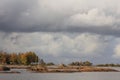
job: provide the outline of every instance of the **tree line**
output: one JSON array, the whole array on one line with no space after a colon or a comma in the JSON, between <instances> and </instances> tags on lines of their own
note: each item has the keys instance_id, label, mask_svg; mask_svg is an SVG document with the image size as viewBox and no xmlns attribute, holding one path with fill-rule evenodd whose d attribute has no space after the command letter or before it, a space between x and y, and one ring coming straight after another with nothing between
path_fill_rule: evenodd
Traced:
<instances>
[{"instance_id":1,"label":"tree line","mask_svg":"<svg viewBox=\"0 0 120 80\"><path fill-rule=\"evenodd\" d=\"M1 51L0 52L0 64L6 64L10 65L8 64L13 65L33 65L40 64L49 66L54 65L56 65L52 62L48 62L50 63L43 62L45 61L43 59L39 59L39 58L36 54L36 53L31 51L22 53L9 53ZM72 62L67 65L76 66L92 66L92 63L88 61L82 62L83 61L79 62L75 61L77 62Z\"/></svg>"},{"instance_id":2,"label":"tree line","mask_svg":"<svg viewBox=\"0 0 120 80\"><path fill-rule=\"evenodd\" d=\"M104 67L120 67L120 64L116 64L110 63L112 64L99 64L95 66Z\"/></svg>"},{"instance_id":3,"label":"tree line","mask_svg":"<svg viewBox=\"0 0 120 80\"><path fill-rule=\"evenodd\" d=\"M0 52L0 64L4 64L2 65L6 64L10 65L8 64L13 65L29 65L34 64L32 65L39 64L40 64L48 66L55 65L53 62L49 62L49 63L44 62L44 60L39 58L36 54L36 53L31 51L22 53L9 53L1 51ZM77 62L72 62L67 65L76 66L92 66L93 64L89 61L83 61L85 62L79 61L75 61ZM120 67L120 64L116 64L110 63L112 64L99 64L95 66L108 67L110 66L113 67Z\"/></svg>"},{"instance_id":4,"label":"tree line","mask_svg":"<svg viewBox=\"0 0 120 80\"><path fill-rule=\"evenodd\" d=\"M92 63L90 61L86 61L82 62L81 60L81 62L75 61L77 62L73 62L68 65L75 66L92 66Z\"/></svg>"},{"instance_id":5,"label":"tree line","mask_svg":"<svg viewBox=\"0 0 120 80\"><path fill-rule=\"evenodd\" d=\"M35 53L36 52L33 52L29 51L31 52L19 53L9 53L1 51L0 52L0 64L5 64L18 65L28 65L32 63L38 62L39 58Z\"/></svg>"}]
</instances>

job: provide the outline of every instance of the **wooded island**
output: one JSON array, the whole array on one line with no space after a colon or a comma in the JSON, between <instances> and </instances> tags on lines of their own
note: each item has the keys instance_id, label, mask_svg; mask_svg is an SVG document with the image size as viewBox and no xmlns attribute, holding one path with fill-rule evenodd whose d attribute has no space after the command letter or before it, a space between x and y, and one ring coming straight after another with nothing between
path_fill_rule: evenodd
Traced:
<instances>
[{"instance_id":1,"label":"wooded island","mask_svg":"<svg viewBox=\"0 0 120 80\"><path fill-rule=\"evenodd\" d=\"M104 67L106 67L106 65L101 64L96 65L92 66L94 65L89 61L83 61L85 62L80 61L72 62L68 64L59 64L59 65L52 63L54 62L50 62L48 63L44 62L44 60L39 58L36 54L35 52L29 51L31 52L19 53L9 53L1 51L0 52L0 66L1 64L0 71L1 71L5 69L6 71L6 69L9 70L8 68L23 68L27 69L31 71L38 72L98 72L96 71L101 72L108 72L112 71L117 72L119 71L113 69L107 68L101 68ZM120 65L116 64L118 65L114 64L110 65L107 64L107 67L112 66L112 67L117 66L119 67ZM102 65L102 67L101 66Z\"/></svg>"}]
</instances>

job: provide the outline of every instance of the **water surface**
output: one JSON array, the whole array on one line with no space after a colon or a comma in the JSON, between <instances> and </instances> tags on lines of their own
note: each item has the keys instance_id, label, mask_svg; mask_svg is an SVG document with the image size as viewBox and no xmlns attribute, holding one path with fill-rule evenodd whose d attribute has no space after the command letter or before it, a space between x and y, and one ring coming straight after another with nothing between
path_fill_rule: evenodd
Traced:
<instances>
[{"instance_id":1,"label":"water surface","mask_svg":"<svg viewBox=\"0 0 120 80\"><path fill-rule=\"evenodd\" d=\"M72 73L32 73L24 69L15 69L12 71L16 70L14 71L18 71L22 72L19 74L0 74L0 80L120 80L120 72L86 72ZM119 69L120 71L120 68L116 68Z\"/></svg>"}]
</instances>

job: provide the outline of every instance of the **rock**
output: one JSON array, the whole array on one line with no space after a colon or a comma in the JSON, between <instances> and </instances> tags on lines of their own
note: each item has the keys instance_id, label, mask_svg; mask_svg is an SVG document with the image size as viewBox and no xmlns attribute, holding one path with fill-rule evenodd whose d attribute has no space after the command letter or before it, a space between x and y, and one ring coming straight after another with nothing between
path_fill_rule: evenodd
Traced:
<instances>
[{"instance_id":1,"label":"rock","mask_svg":"<svg viewBox=\"0 0 120 80\"><path fill-rule=\"evenodd\" d=\"M4 66L0 66L0 71L10 71L10 68Z\"/></svg>"}]
</instances>

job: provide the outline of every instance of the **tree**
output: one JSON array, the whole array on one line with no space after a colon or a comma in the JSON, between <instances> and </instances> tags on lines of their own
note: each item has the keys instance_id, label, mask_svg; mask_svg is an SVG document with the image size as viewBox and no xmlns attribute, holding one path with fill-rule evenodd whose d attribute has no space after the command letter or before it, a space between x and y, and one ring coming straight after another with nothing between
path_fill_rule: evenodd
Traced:
<instances>
[{"instance_id":1,"label":"tree","mask_svg":"<svg viewBox=\"0 0 120 80\"><path fill-rule=\"evenodd\" d=\"M92 66L92 63L88 61L86 61L82 63L84 64L82 65L87 66Z\"/></svg>"},{"instance_id":2,"label":"tree","mask_svg":"<svg viewBox=\"0 0 120 80\"><path fill-rule=\"evenodd\" d=\"M36 52L32 52L30 51L31 52L19 53L20 54L14 53L8 53L1 51L0 52L0 64L16 64L29 65L29 64L38 62L39 58L35 53ZM41 62L42 64L46 64L45 63L42 59Z\"/></svg>"},{"instance_id":3,"label":"tree","mask_svg":"<svg viewBox=\"0 0 120 80\"><path fill-rule=\"evenodd\" d=\"M81 61L82 62L75 61L77 62L73 62L68 65L75 66L92 66L92 63L88 61L83 62Z\"/></svg>"},{"instance_id":4,"label":"tree","mask_svg":"<svg viewBox=\"0 0 120 80\"><path fill-rule=\"evenodd\" d=\"M6 57L6 64L10 64L10 54L7 54Z\"/></svg>"},{"instance_id":5,"label":"tree","mask_svg":"<svg viewBox=\"0 0 120 80\"><path fill-rule=\"evenodd\" d=\"M31 52L27 52L26 54L27 62L28 65L34 62L38 62L38 57L35 53L30 51Z\"/></svg>"},{"instance_id":6,"label":"tree","mask_svg":"<svg viewBox=\"0 0 120 80\"><path fill-rule=\"evenodd\" d=\"M48 62L50 63L45 64L49 66L55 65L53 62Z\"/></svg>"},{"instance_id":7,"label":"tree","mask_svg":"<svg viewBox=\"0 0 120 80\"><path fill-rule=\"evenodd\" d=\"M11 55L10 53L10 64L18 64L18 55L16 53L12 53Z\"/></svg>"},{"instance_id":8,"label":"tree","mask_svg":"<svg viewBox=\"0 0 120 80\"><path fill-rule=\"evenodd\" d=\"M27 63L27 61L26 54L21 53L19 57L20 57L20 61L22 65L23 64L26 65Z\"/></svg>"},{"instance_id":9,"label":"tree","mask_svg":"<svg viewBox=\"0 0 120 80\"><path fill-rule=\"evenodd\" d=\"M46 64L42 58L40 61L40 65L46 65Z\"/></svg>"},{"instance_id":10,"label":"tree","mask_svg":"<svg viewBox=\"0 0 120 80\"><path fill-rule=\"evenodd\" d=\"M7 53L2 51L0 51L0 63L2 64L6 64L7 57Z\"/></svg>"}]
</instances>

